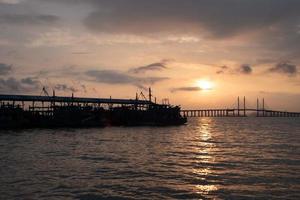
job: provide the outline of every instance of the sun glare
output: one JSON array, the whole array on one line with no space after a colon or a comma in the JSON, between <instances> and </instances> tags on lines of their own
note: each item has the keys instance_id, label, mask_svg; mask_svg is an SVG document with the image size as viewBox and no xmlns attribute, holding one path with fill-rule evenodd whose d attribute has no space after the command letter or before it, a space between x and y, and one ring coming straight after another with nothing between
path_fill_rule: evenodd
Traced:
<instances>
[{"instance_id":1,"label":"sun glare","mask_svg":"<svg viewBox=\"0 0 300 200\"><path fill-rule=\"evenodd\" d=\"M208 80L200 80L198 81L197 82L198 87L202 89L203 90L209 90L213 89L214 84L212 84L214 83Z\"/></svg>"}]
</instances>

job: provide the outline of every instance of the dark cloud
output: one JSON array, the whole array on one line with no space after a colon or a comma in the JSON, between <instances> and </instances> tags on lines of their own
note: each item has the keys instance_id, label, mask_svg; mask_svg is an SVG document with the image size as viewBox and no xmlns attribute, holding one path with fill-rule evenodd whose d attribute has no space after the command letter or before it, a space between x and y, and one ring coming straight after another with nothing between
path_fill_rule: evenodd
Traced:
<instances>
[{"instance_id":1,"label":"dark cloud","mask_svg":"<svg viewBox=\"0 0 300 200\"><path fill-rule=\"evenodd\" d=\"M91 71L87 71L86 74L87 75L91 77L95 78L95 81L103 83L114 84L129 84L135 82L136 82L136 77L131 76L118 71L112 70L89 70Z\"/></svg>"},{"instance_id":2,"label":"dark cloud","mask_svg":"<svg viewBox=\"0 0 300 200\"><path fill-rule=\"evenodd\" d=\"M33 77L29 77L21 79L21 83L29 85L36 86L41 83L40 82L40 81Z\"/></svg>"},{"instance_id":3,"label":"dark cloud","mask_svg":"<svg viewBox=\"0 0 300 200\"><path fill-rule=\"evenodd\" d=\"M67 11L61 16L73 18L76 22L81 14L71 13L67 13L76 9L81 9L83 13L88 13L83 23L89 30L98 33L128 34L154 36L156 39L162 37L161 33L165 33L169 36L183 35L194 36L201 38L205 37L221 39L241 35L254 40L259 48L267 48L288 55L285 59L298 58L300 47L299 20L300 0L196 0L100 0L35 0L33 1L22 1L23 8L15 13L27 13L37 7L37 11L41 11L46 8L49 13L49 8L56 8L47 5L52 3L59 4L62 8L57 11ZM41 16L37 15L30 17L23 14L15 15L10 12L0 21L20 24L27 23L38 23L46 21L55 21L49 16L58 17L51 15L46 15L37 21L34 16ZM92 13L84 4L93 6ZM69 23L65 26L73 26L73 23ZM41 1L47 6L41 5ZM250 45L246 41L245 45ZM7 9L2 9L6 12Z\"/></svg>"},{"instance_id":4,"label":"dark cloud","mask_svg":"<svg viewBox=\"0 0 300 200\"><path fill-rule=\"evenodd\" d=\"M289 62L282 62L277 64L275 64L277 65L269 69L270 72L274 72L284 74L291 75L289 76L296 75L298 73L298 69L296 65L292 64Z\"/></svg>"},{"instance_id":5,"label":"dark cloud","mask_svg":"<svg viewBox=\"0 0 300 200\"><path fill-rule=\"evenodd\" d=\"M147 65L135 68L129 70L129 72L136 73L143 73L149 71L159 71L167 68L166 63L167 65L167 61L165 60L163 60L163 61L155 63L154 63Z\"/></svg>"},{"instance_id":6,"label":"dark cloud","mask_svg":"<svg viewBox=\"0 0 300 200\"><path fill-rule=\"evenodd\" d=\"M20 81L19 81L14 78L11 77L7 79L0 78L0 91L3 92L10 92L8 93L15 92L19 92L25 89L23 87Z\"/></svg>"},{"instance_id":7,"label":"dark cloud","mask_svg":"<svg viewBox=\"0 0 300 200\"><path fill-rule=\"evenodd\" d=\"M30 78L26 78L19 80L13 77L8 77L10 78L0 78L0 92L5 93L10 93L8 94L15 93L20 93L37 91L40 89L38 81L35 80Z\"/></svg>"},{"instance_id":8,"label":"dark cloud","mask_svg":"<svg viewBox=\"0 0 300 200\"><path fill-rule=\"evenodd\" d=\"M113 84L126 84L133 85L137 86L144 89L144 85L154 84L161 81L169 79L166 77L141 77L133 76L123 72L114 70L91 70L86 72L86 75L93 78L93 80L100 83Z\"/></svg>"},{"instance_id":9,"label":"dark cloud","mask_svg":"<svg viewBox=\"0 0 300 200\"><path fill-rule=\"evenodd\" d=\"M219 67L217 68L219 68L216 72L216 74L223 74L230 68L228 66L224 65Z\"/></svg>"},{"instance_id":10,"label":"dark cloud","mask_svg":"<svg viewBox=\"0 0 300 200\"><path fill-rule=\"evenodd\" d=\"M252 72L253 71L251 66L247 64L244 64L240 66L239 72L243 74L251 74Z\"/></svg>"},{"instance_id":11,"label":"dark cloud","mask_svg":"<svg viewBox=\"0 0 300 200\"><path fill-rule=\"evenodd\" d=\"M266 29L271 26L289 26L291 21L295 21L299 18L300 2L297 0L253 0L249 1L231 0L224 0L222 1L216 0L157 0L153 1L143 0L99 0L95 1L87 1L100 8L93 12L86 18L85 23L89 29L100 32L109 32L137 34L145 34L161 32L184 33L190 33L209 32L210 36L219 37L227 37L239 34L239 33L257 30ZM69 1L71 4L75 1Z\"/></svg>"},{"instance_id":12,"label":"dark cloud","mask_svg":"<svg viewBox=\"0 0 300 200\"><path fill-rule=\"evenodd\" d=\"M48 25L56 23L58 20L59 22L59 17L54 15L37 15L19 14L6 14L4 15L0 15L0 24L6 24L25 25Z\"/></svg>"},{"instance_id":13,"label":"dark cloud","mask_svg":"<svg viewBox=\"0 0 300 200\"><path fill-rule=\"evenodd\" d=\"M0 75L5 75L9 74L12 70L12 65L8 65L3 63L0 63Z\"/></svg>"},{"instance_id":14,"label":"dark cloud","mask_svg":"<svg viewBox=\"0 0 300 200\"><path fill-rule=\"evenodd\" d=\"M253 70L251 66L248 64L243 64L241 65L237 68L231 68L225 65L224 65L220 67L218 67L218 71L217 69L216 74L226 74L224 73L234 75L246 74L247 75L252 74Z\"/></svg>"},{"instance_id":15,"label":"dark cloud","mask_svg":"<svg viewBox=\"0 0 300 200\"><path fill-rule=\"evenodd\" d=\"M52 87L47 86L43 86L40 81L37 77L26 77L20 80L13 77L10 77L6 79L4 78L0 78L0 92L5 93L13 94L31 92L41 92L43 87L47 90L54 90L66 92L77 92L80 90L75 87L76 86L71 86L67 84L62 83L58 83L56 84ZM79 88L82 88L86 93L86 86L82 84L80 84Z\"/></svg>"},{"instance_id":16,"label":"dark cloud","mask_svg":"<svg viewBox=\"0 0 300 200\"><path fill-rule=\"evenodd\" d=\"M172 93L179 92L190 92L199 91L203 90L199 87L180 87L178 88L172 88L171 91Z\"/></svg>"}]
</instances>

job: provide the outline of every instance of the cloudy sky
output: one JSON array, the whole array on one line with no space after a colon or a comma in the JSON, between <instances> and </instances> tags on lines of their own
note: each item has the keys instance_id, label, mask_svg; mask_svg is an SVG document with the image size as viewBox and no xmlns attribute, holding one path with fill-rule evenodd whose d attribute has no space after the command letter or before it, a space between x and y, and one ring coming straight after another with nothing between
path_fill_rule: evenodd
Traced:
<instances>
[{"instance_id":1,"label":"cloudy sky","mask_svg":"<svg viewBox=\"0 0 300 200\"><path fill-rule=\"evenodd\" d=\"M300 0L135 0L0 0L0 93L20 93L40 95L43 87L47 88L49 92L54 89L58 95L69 95L73 92L76 96L134 98L136 92L143 91L146 95L146 88L151 86L158 99L169 98L171 103L181 105L185 108L232 107L238 95L247 97L248 106L255 107L256 97L266 98L267 107L285 110L300 110Z\"/></svg>"}]
</instances>

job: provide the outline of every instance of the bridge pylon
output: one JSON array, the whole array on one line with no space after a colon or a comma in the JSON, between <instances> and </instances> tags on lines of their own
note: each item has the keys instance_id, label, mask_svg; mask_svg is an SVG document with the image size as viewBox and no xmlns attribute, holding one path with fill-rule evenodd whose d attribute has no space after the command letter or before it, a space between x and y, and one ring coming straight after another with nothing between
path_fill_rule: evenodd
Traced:
<instances>
[{"instance_id":1,"label":"bridge pylon","mask_svg":"<svg viewBox=\"0 0 300 200\"><path fill-rule=\"evenodd\" d=\"M241 109L240 102L240 98L238 95L237 104L237 116L240 117L241 116L246 117L246 98L244 95L243 100L243 108ZM242 115L240 114L241 112L242 111L243 114Z\"/></svg>"}]
</instances>

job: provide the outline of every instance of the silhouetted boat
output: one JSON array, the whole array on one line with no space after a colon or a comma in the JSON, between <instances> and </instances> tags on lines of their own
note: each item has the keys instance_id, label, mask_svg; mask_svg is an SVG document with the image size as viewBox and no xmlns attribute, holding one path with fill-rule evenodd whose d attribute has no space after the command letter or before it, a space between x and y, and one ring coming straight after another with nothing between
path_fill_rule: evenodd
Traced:
<instances>
[{"instance_id":1,"label":"silhouetted boat","mask_svg":"<svg viewBox=\"0 0 300 200\"><path fill-rule=\"evenodd\" d=\"M34 128L39 127L44 128L67 127L93 127L116 126L162 126L181 125L187 123L187 118L180 115L180 107L166 104L157 104L152 102L150 98L149 101L145 100L139 100L113 99L80 98L68 97L56 97L54 93L53 97L17 95L0 95L0 129L11 128ZM24 105L24 102L31 103L27 110ZM36 106L37 101L43 106ZM21 104L17 104L17 102L21 102ZM151 96L151 89L150 93L149 98ZM45 107L44 103L48 104Z\"/></svg>"}]
</instances>

